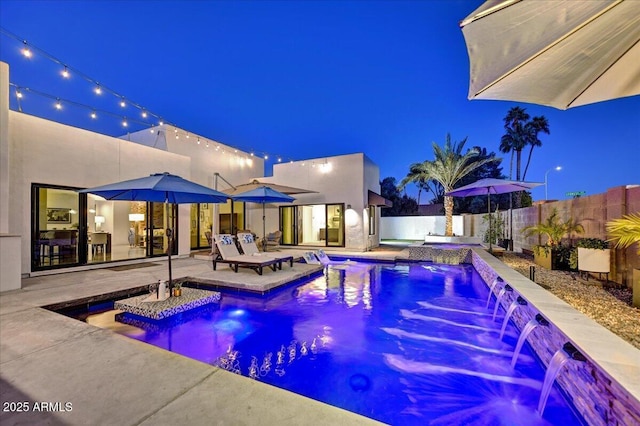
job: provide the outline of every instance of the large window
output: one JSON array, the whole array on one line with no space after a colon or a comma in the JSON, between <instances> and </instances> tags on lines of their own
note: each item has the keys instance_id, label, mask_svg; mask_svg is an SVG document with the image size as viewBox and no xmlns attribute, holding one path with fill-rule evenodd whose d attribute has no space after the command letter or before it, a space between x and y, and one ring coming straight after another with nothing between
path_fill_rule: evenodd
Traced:
<instances>
[{"instance_id":1,"label":"large window","mask_svg":"<svg viewBox=\"0 0 640 426\"><path fill-rule=\"evenodd\" d=\"M39 270L78 265L141 258L166 254L169 240L166 231L168 227L176 229L177 206L157 203L118 201L109 201L92 194L78 194L77 188L55 187L49 185L33 184L32 189L33 218L32 223L32 270ZM177 235L174 235L172 253L177 253Z\"/></svg>"},{"instance_id":2,"label":"large window","mask_svg":"<svg viewBox=\"0 0 640 426\"><path fill-rule=\"evenodd\" d=\"M82 237L81 232L84 223L82 219L80 197L75 189L34 184L32 188L32 269L37 270L76 265L81 262L81 257L85 257L87 253L82 253L82 247L79 243Z\"/></svg>"},{"instance_id":3,"label":"large window","mask_svg":"<svg viewBox=\"0 0 640 426\"><path fill-rule=\"evenodd\" d=\"M282 232L282 245L333 246L343 247L345 231L344 228L344 204L325 204L290 206L280 206L280 225Z\"/></svg>"},{"instance_id":4,"label":"large window","mask_svg":"<svg viewBox=\"0 0 640 426\"><path fill-rule=\"evenodd\" d=\"M376 233L376 206L370 205L368 208L368 212L369 230L368 234L371 235L375 235Z\"/></svg>"}]
</instances>

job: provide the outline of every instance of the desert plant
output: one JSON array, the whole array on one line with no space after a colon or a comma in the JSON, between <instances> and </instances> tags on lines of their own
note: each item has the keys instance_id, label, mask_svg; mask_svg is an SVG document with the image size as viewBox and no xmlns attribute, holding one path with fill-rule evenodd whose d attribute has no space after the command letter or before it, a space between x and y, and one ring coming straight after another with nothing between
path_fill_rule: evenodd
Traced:
<instances>
[{"instance_id":1,"label":"desert plant","mask_svg":"<svg viewBox=\"0 0 640 426\"><path fill-rule=\"evenodd\" d=\"M625 249L629 247L634 243L638 243L637 250L638 255L640 255L640 213L633 213L631 214L625 215L621 218L607 222L606 227L608 234L612 237L607 241L615 241L616 243L615 248Z\"/></svg>"},{"instance_id":2,"label":"desert plant","mask_svg":"<svg viewBox=\"0 0 640 426\"><path fill-rule=\"evenodd\" d=\"M582 225L576 222L571 218L563 222L560 218L556 209L554 209L545 222L536 225L528 226L523 229L523 232L526 237L533 235L540 235L548 237L545 246L550 247L555 247L560 246L561 240L564 235L580 234L580 233L584 232Z\"/></svg>"}]
</instances>

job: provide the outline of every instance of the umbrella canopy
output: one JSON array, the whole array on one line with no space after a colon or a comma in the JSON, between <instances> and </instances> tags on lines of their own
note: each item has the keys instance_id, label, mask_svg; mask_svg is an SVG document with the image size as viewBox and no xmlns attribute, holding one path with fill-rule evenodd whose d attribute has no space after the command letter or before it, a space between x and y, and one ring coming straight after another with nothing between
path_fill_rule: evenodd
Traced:
<instances>
[{"instance_id":1,"label":"umbrella canopy","mask_svg":"<svg viewBox=\"0 0 640 426\"><path fill-rule=\"evenodd\" d=\"M229 199L228 195L169 173L168 172L153 174L149 176L115 183L79 191L79 192L96 194L108 200L146 201L151 202L166 202L175 204L192 203L224 203Z\"/></svg>"},{"instance_id":2,"label":"umbrella canopy","mask_svg":"<svg viewBox=\"0 0 640 426\"><path fill-rule=\"evenodd\" d=\"M263 205L263 248L266 252L267 247L265 239L266 235L265 210L265 203L288 203L293 202L295 198L275 190L265 185L263 185L248 191L234 195L231 198L236 201L259 203Z\"/></svg>"},{"instance_id":3,"label":"umbrella canopy","mask_svg":"<svg viewBox=\"0 0 640 426\"><path fill-rule=\"evenodd\" d=\"M228 200L229 196L199 184L187 180L181 177L164 172L150 175L146 177L124 181L97 187L81 190L80 193L91 193L102 197L108 200L160 202L175 204L192 203L224 203ZM169 242L167 251L169 271L169 289L172 287L171 251L173 232L169 227L166 232Z\"/></svg>"},{"instance_id":4,"label":"umbrella canopy","mask_svg":"<svg viewBox=\"0 0 640 426\"><path fill-rule=\"evenodd\" d=\"M221 190L225 193L233 196L243 194L249 191L260 188L265 187L272 189L280 193L285 194L317 193L317 191L308 190L304 189L287 186L273 183L264 183L255 179L250 182L245 184L241 184L229 189Z\"/></svg>"},{"instance_id":5,"label":"umbrella canopy","mask_svg":"<svg viewBox=\"0 0 640 426\"><path fill-rule=\"evenodd\" d=\"M527 190L531 189L538 186L543 185L543 183L506 180L500 179L486 178L455 189L446 193L445 195L459 197L498 194L502 194Z\"/></svg>"},{"instance_id":6,"label":"umbrella canopy","mask_svg":"<svg viewBox=\"0 0 640 426\"><path fill-rule=\"evenodd\" d=\"M502 194L527 190L531 189L538 186L543 185L543 183L506 180L501 179L485 178L445 193L448 196L461 197L487 195L488 210L489 218L489 249L492 250L491 225L490 195L495 194Z\"/></svg>"},{"instance_id":7,"label":"umbrella canopy","mask_svg":"<svg viewBox=\"0 0 640 426\"><path fill-rule=\"evenodd\" d=\"M460 23L470 59L470 76L469 99L511 100L550 106L563 110L569 108L617 98L640 95L640 2L632 0L596 0L586 1L564 0L489 0Z\"/></svg>"}]
</instances>

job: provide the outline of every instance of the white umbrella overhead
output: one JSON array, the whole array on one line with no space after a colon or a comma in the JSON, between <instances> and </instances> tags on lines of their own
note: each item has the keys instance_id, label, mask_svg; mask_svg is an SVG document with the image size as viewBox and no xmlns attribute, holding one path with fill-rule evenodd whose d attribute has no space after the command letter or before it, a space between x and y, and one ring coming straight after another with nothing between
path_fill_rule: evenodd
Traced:
<instances>
[{"instance_id":1,"label":"white umbrella overhead","mask_svg":"<svg viewBox=\"0 0 640 426\"><path fill-rule=\"evenodd\" d=\"M593 0L587 1L565 0L491 0L486 2L460 23L470 59L470 72L469 99L511 100L550 106L560 109L565 109L607 100L640 94L640 0Z\"/></svg>"}]
</instances>

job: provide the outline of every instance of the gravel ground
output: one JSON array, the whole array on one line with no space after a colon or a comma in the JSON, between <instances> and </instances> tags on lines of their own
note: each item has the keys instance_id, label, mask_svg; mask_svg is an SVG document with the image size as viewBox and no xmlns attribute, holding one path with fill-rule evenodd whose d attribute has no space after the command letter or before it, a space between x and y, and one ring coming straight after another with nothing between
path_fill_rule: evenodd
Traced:
<instances>
[{"instance_id":1,"label":"gravel ground","mask_svg":"<svg viewBox=\"0 0 640 426\"><path fill-rule=\"evenodd\" d=\"M605 283L591 277L588 281L566 271L548 270L535 264L533 260L517 253L505 253L502 259L504 263L529 278L529 267L532 265L536 266L535 282L541 286L636 347L640 350L640 310L631 306L631 290L602 285Z\"/></svg>"}]
</instances>

